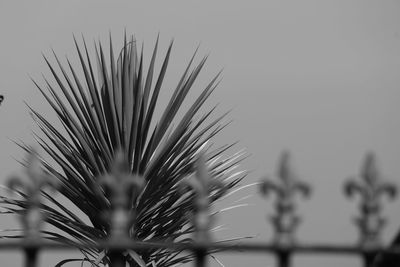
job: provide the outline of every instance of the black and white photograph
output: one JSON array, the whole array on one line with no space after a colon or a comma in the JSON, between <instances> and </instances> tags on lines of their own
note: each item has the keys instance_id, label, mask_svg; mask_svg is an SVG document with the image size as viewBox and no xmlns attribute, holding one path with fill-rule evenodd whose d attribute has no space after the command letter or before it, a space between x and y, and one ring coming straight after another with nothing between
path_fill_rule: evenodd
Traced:
<instances>
[{"instance_id":1,"label":"black and white photograph","mask_svg":"<svg viewBox=\"0 0 400 267\"><path fill-rule=\"evenodd\" d=\"M399 267L400 261L400 1L394 0L262 0L202 0L137 1L133 0L0 0L0 267L305 267Z\"/></svg>"}]
</instances>

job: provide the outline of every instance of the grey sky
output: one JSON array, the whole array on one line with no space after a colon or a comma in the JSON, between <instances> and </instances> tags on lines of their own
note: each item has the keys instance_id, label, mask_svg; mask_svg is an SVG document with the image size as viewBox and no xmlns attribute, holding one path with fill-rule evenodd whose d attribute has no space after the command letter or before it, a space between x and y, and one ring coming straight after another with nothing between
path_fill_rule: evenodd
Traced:
<instances>
[{"instance_id":1,"label":"grey sky","mask_svg":"<svg viewBox=\"0 0 400 267\"><path fill-rule=\"evenodd\" d=\"M24 100L48 115L53 116L30 80L29 75L41 82L41 73L49 74L40 52L50 56L52 47L61 57L65 54L76 61L72 35L83 33L88 41L95 39L107 40L109 31L113 34L115 45L119 44L125 29L144 42L148 55L159 31L161 52L164 53L171 38L176 38L167 83L174 86L183 68L196 47L201 42L199 57L210 52L209 60L198 84L198 90L223 67L223 80L209 104L220 103L219 113L233 109L229 117L235 121L215 140L220 144L240 140L237 149L244 148L252 155L243 163L243 169L253 170L246 182L255 182L264 174L275 174L276 159L284 148L292 152L296 169L302 179L314 184L313 200L301 202L300 210L305 214L299 232L299 239L306 241L355 242L358 235L350 220L357 212L356 201L347 201L342 195L342 184L347 177L357 174L365 152L372 150L377 153L381 168L386 177L400 186L400 107L399 103L400 69L400 3L395 1L149 1L140 3L132 1L0 1L0 94L6 95L0 110L0 182L20 167L12 157L21 158L21 152L8 138L32 141L30 134L33 124L23 103ZM255 206L234 210L220 219L228 228L220 236L259 235L258 240L271 238L271 229L265 222L265 214L272 212L271 197L268 202L258 197L255 189L240 193L238 197L255 194L245 202ZM384 213L390 220L384 232L384 241L388 242L400 225L400 202L385 205ZM263 260L267 258L241 255L224 259L228 266L242 266L246 261L255 266L265 266ZM340 258L330 266L354 266L357 259L344 260ZM299 259L299 266L306 266L318 260ZM10 257L0 253L0 259Z\"/></svg>"}]
</instances>

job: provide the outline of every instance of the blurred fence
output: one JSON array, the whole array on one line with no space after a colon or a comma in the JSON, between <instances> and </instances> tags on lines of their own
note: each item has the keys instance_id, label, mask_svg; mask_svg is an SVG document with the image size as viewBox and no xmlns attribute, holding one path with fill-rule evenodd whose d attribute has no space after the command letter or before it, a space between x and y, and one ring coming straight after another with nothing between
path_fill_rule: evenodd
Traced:
<instances>
[{"instance_id":1,"label":"blurred fence","mask_svg":"<svg viewBox=\"0 0 400 267\"><path fill-rule=\"evenodd\" d=\"M194 191L196 195L196 209L193 219L195 230L192 243L171 243L160 240L156 242L138 241L130 239L128 233L132 215L129 211L126 195L129 187L140 189L144 187L144 179L137 176L122 175L118 168L123 165L123 157L117 153L114 163L113 172L99 180L102 186L107 188L111 193L111 206L110 215L111 229L109 238L97 241L95 245L82 243L68 244L55 243L41 238L40 233L41 226L45 220L42 216L39 209L41 202L41 191L46 186L57 189L57 184L53 183L42 170L40 162L35 153L31 153L27 168L29 181L24 181L18 177L12 177L7 185L12 189L18 188L24 191L25 197L29 200L30 206L21 219L25 234L23 239L17 240L4 239L0 241L0 249L13 249L24 250L26 267L38 267L37 256L40 250L65 250L91 248L105 249L109 251L109 256L112 267L120 267L125 266L124 259L118 257L127 249L139 250L160 248L178 251L187 251L195 255L195 267L207 266L207 256L209 252L233 251L242 251L273 254L277 259L277 266L282 267L296 266L292 259L293 254L351 254L358 255L363 258L364 266L373 267L377 255L394 256L400 256L400 246L383 247L380 238L385 221L381 214L382 208L381 197L385 195L391 199L395 198L397 191L395 185L382 180L373 153L367 154L358 178L350 179L344 184L344 192L347 198L359 194L361 200L359 215L354 222L359 232L359 240L354 245L312 244L305 244L295 238L295 231L300 222L300 217L296 212L297 199L296 194L306 197L311 197L311 187L296 177L291 168L289 155L286 151L282 155L278 168L276 180L270 179L265 179L260 182L260 193L266 196L272 193L276 194L275 212L271 217L270 222L274 230L274 236L272 240L264 243L244 242L214 242L210 234L211 220L210 222L208 191L213 181L207 171L205 159L200 155L197 161L197 167L195 178L181 185ZM155 263L151 263L145 266L155 267Z\"/></svg>"}]
</instances>

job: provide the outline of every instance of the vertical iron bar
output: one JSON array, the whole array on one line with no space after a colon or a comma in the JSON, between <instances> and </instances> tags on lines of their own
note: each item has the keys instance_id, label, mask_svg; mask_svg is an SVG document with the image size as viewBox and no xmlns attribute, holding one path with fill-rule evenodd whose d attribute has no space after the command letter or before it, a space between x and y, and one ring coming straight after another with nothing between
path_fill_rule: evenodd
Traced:
<instances>
[{"instance_id":1,"label":"vertical iron bar","mask_svg":"<svg viewBox=\"0 0 400 267\"><path fill-rule=\"evenodd\" d=\"M145 181L143 177L131 173L128 161L125 152L120 149L116 151L110 172L98 178L99 184L103 187L104 191L109 193L110 203L110 209L104 211L105 218L109 220L110 228L108 231L108 240L109 250L107 254L110 260L110 267L125 267L127 259L123 254L127 249L119 245L128 243L132 240L130 233L134 226L134 222L136 214L134 209L131 205L144 187ZM104 193L99 186L96 190L98 190L97 194L101 195ZM138 264L143 267L145 264L143 261Z\"/></svg>"},{"instance_id":2,"label":"vertical iron bar","mask_svg":"<svg viewBox=\"0 0 400 267\"><path fill-rule=\"evenodd\" d=\"M196 259L196 263L195 266L198 267L205 267L206 265L206 250L204 249L197 249L195 252Z\"/></svg>"},{"instance_id":3,"label":"vertical iron bar","mask_svg":"<svg viewBox=\"0 0 400 267\"><path fill-rule=\"evenodd\" d=\"M38 248L34 246L30 246L30 247L25 248L25 267L35 267L37 266L37 262Z\"/></svg>"},{"instance_id":4,"label":"vertical iron bar","mask_svg":"<svg viewBox=\"0 0 400 267\"><path fill-rule=\"evenodd\" d=\"M126 262L124 257L122 253L124 252L120 250L111 250L109 253L110 263L110 267L125 267Z\"/></svg>"},{"instance_id":5,"label":"vertical iron bar","mask_svg":"<svg viewBox=\"0 0 400 267\"><path fill-rule=\"evenodd\" d=\"M192 189L195 193L194 214L192 221L195 230L194 237L195 243L200 246L192 250L195 256L195 267L206 267L206 256L208 252L208 246L212 241L210 234L210 230L212 223L210 212L209 210L210 206L210 196L214 190L220 193L225 192L225 185L220 181L211 176L208 171L207 164L207 160L203 152L198 155L198 157L196 161L195 176L181 182L180 187L181 185L182 190L188 187Z\"/></svg>"},{"instance_id":6,"label":"vertical iron bar","mask_svg":"<svg viewBox=\"0 0 400 267\"><path fill-rule=\"evenodd\" d=\"M382 196L387 195L390 199L394 199L397 194L396 184L383 181L374 153L370 152L366 156L361 168L360 175L361 181L351 178L344 184L344 191L347 197L351 197L357 193L361 196L360 215L354 219L360 234L359 239L359 247L364 248L373 249L381 246L381 234L382 230L385 225L386 219L381 214L383 206L380 200ZM364 266L371 267L374 265L374 261L377 254L369 251L367 251L361 255L363 258Z\"/></svg>"},{"instance_id":7,"label":"vertical iron bar","mask_svg":"<svg viewBox=\"0 0 400 267\"><path fill-rule=\"evenodd\" d=\"M278 252L278 266L281 267L290 267L290 257L291 255L289 251L287 250L282 250Z\"/></svg>"},{"instance_id":8,"label":"vertical iron bar","mask_svg":"<svg viewBox=\"0 0 400 267\"><path fill-rule=\"evenodd\" d=\"M290 267L292 250L293 245L296 244L295 232L298 226L301 221L301 217L296 214L296 200L294 196L298 193L305 197L309 197L311 194L311 186L303 181L299 180L297 176L292 169L290 155L288 151L282 153L278 166L277 175L279 179L277 183L269 179L263 179L260 184L260 190L263 195L268 196L272 192L276 193L275 209L276 213L270 218L274 231L274 239L273 243L276 249L275 254L279 267Z\"/></svg>"},{"instance_id":9,"label":"vertical iron bar","mask_svg":"<svg viewBox=\"0 0 400 267\"><path fill-rule=\"evenodd\" d=\"M376 254L374 253L365 253L364 255L363 253L364 267L372 267L375 259Z\"/></svg>"},{"instance_id":10,"label":"vertical iron bar","mask_svg":"<svg viewBox=\"0 0 400 267\"><path fill-rule=\"evenodd\" d=\"M49 186L53 190L58 188L59 184L54 178L43 171L41 161L35 150L30 150L28 154L27 163L25 169L26 176L12 176L7 183L8 187L12 190L20 189L20 190L24 191L25 196L26 206L21 217L21 221L23 226L24 236L23 243L24 241L25 267L37 267L37 257L39 250L38 242L40 242L41 236L41 230L45 217L40 210L41 202L41 196L42 190L45 186Z\"/></svg>"}]
</instances>

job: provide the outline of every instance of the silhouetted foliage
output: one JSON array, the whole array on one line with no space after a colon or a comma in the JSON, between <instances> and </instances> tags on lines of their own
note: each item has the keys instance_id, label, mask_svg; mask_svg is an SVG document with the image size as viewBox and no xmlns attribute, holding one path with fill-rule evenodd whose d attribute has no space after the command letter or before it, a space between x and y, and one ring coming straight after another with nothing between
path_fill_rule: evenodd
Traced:
<instances>
[{"instance_id":1,"label":"silhouetted foliage","mask_svg":"<svg viewBox=\"0 0 400 267\"><path fill-rule=\"evenodd\" d=\"M136 198L130 200L130 209L136 212L136 219L130 230L131 238L139 240L158 240L175 241L190 240L193 229L189 215L194 209L193 194L181 195L178 184L194 172L195 160L200 153L205 153L207 167L215 180L222 182L225 190L210 195L210 203L214 202L231 189L245 176L234 169L243 156L240 152L226 158L222 154L232 146L213 147L211 139L227 125L221 121L225 115L209 120L215 111L215 107L201 114L200 109L219 83L219 73L203 88L188 109L184 110L184 101L206 61L206 56L192 68L194 56L190 60L165 108L161 110L161 117L156 117L160 90L164 89L163 82L172 49L172 41L168 48L157 76L155 60L158 48L158 38L154 47L147 71L144 67L143 47L139 51L133 36L128 42L125 37L121 53L114 55L111 41L107 60L101 42L95 45L94 57L90 55L85 42L83 50L75 41L79 62L77 68L67 59L67 69L54 53L56 65L45 59L57 86L45 79L46 86L34 83L62 122L64 129L58 129L40 113L30 108L32 116L47 139L36 134L40 146L57 164L42 161L45 171L61 183L60 193L74 204L86 217L82 218L65 207L63 203L48 194L42 194L52 204L40 207L47 218L47 223L55 227L58 231L43 231L45 238L62 243L81 242L94 242L100 238L107 238L110 234L109 222L100 215L110 207L110 196L103 190L99 189L99 179L111 171L115 151L122 150L128 162L129 172L134 176L142 176L145 181L145 187ZM140 256L131 250L125 257L130 266L153 264L159 267L167 267L193 260L193 256L162 249L140 250ZM83 258L97 266L101 263L105 265L111 262L107 251L87 248L82 250ZM27 201L0 196L0 204L17 213L24 212L27 207ZM29 146L21 145L27 152L32 151ZM178 111L183 111L183 116L179 119ZM82 79L78 74L79 69L83 71ZM0 237L9 234L4 230Z\"/></svg>"}]
</instances>

